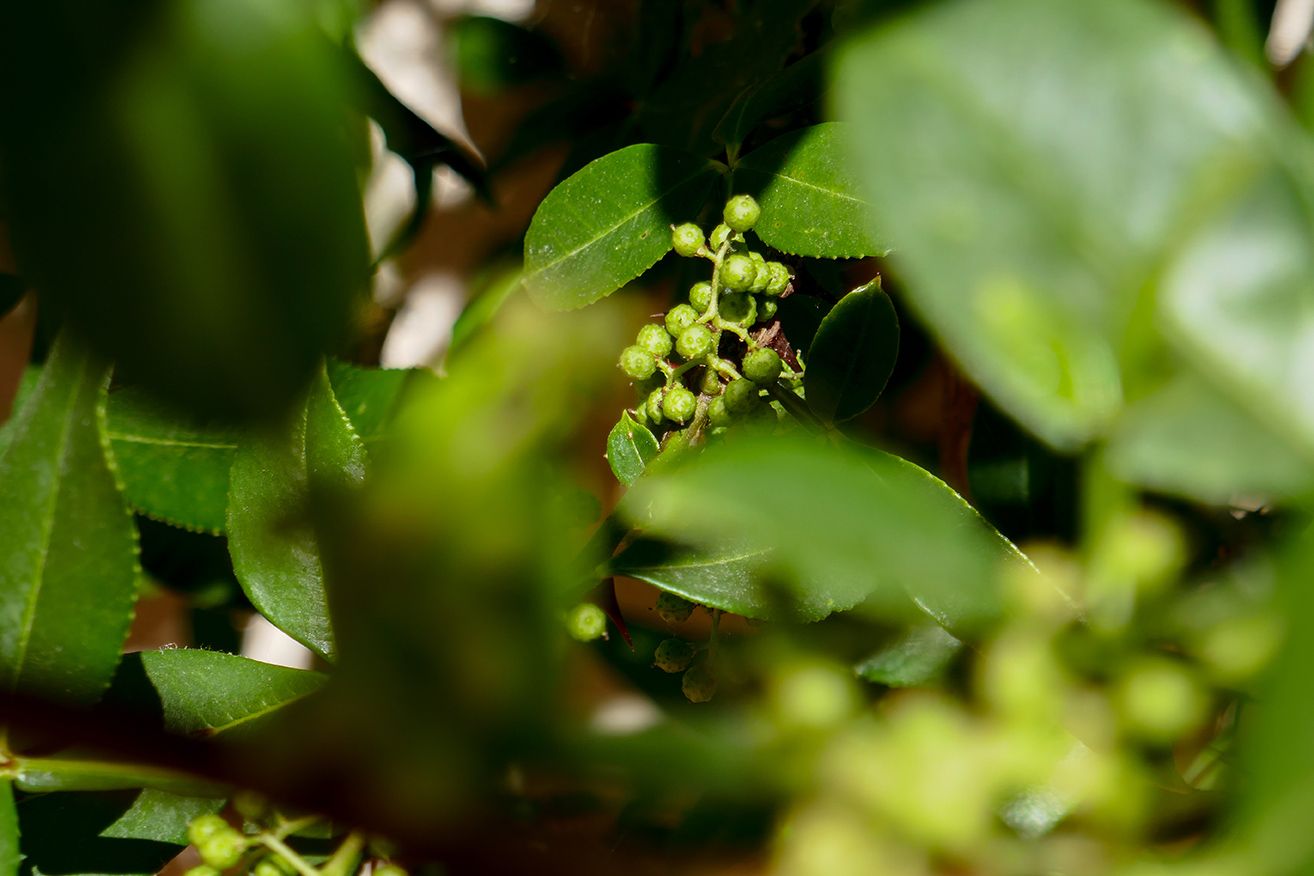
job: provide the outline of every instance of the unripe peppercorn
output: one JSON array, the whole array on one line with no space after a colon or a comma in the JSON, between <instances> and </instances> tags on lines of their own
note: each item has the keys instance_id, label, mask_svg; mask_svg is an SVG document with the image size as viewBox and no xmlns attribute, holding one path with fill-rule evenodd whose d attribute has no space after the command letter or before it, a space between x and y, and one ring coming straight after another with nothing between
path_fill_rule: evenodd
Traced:
<instances>
[{"instance_id":1,"label":"unripe peppercorn","mask_svg":"<svg viewBox=\"0 0 1314 876\"><path fill-rule=\"evenodd\" d=\"M757 384L749 380L740 378L732 381L727 385L723 396L727 410L733 415L748 415L759 409L762 404Z\"/></svg>"},{"instance_id":2,"label":"unripe peppercorn","mask_svg":"<svg viewBox=\"0 0 1314 876\"><path fill-rule=\"evenodd\" d=\"M220 832L208 837L196 846L204 863L221 870L225 870L236 865L240 860L248 845L246 838L230 828L224 832Z\"/></svg>"},{"instance_id":3,"label":"unripe peppercorn","mask_svg":"<svg viewBox=\"0 0 1314 876\"><path fill-rule=\"evenodd\" d=\"M653 390L648 396L645 403L646 412L650 421L655 424L659 424L663 423L662 404L665 391L664 386Z\"/></svg>"},{"instance_id":4,"label":"unripe peppercorn","mask_svg":"<svg viewBox=\"0 0 1314 876\"><path fill-rule=\"evenodd\" d=\"M601 608L591 603L581 603L572 608L567 616L567 629L572 638L581 642L587 642L592 641L600 637L605 633L607 620L605 614Z\"/></svg>"},{"instance_id":5,"label":"unripe peppercorn","mask_svg":"<svg viewBox=\"0 0 1314 876\"><path fill-rule=\"evenodd\" d=\"M208 865L200 864L185 871L184 876L221 876L221 871Z\"/></svg>"},{"instance_id":6,"label":"unripe peppercorn","mask_svg":"<svg viewBox=\"0 0 1314 876\"><path fill-rule=\"evenodd\" d=\"M710 236L709 241L711 248L718 251L727 241L732 232L728 225L724 224L720 224L715 227Z\"/></svg>"},{"instance_id":7,"label":"unripe peppercorn","mask_svg":"<svg viewBox=\"0 0 1314 876\"><path fill-rule=\"evenodd\" d=\"M708 407L708 413L709 419L713 427L720 428L730 425L732 417L726 406L724 398L719 396L711 400Z\"/></svg>"},{"instance_id":8,"label":"unripe peppercorn","mask_svg":"<svg viewBox=\"0 0 1314 876\"><path fill-rule=\"evenodd\" d=\"M717 684L715 677L706 663L699 663L686 671L682 679L682 691L688 700L695 703L707 702L715 695Z\"/></svg>"},{"instance_id":9,"label":"unripe peppercorn","mask_svg":"<svg viewBox=\"0 0 1314 876\"><path fill-rule=\"evenodd\" d=\"M788 286L790 281L790 275L787 267L780 262L772 261L767 263L768 282L764 290L765 295L776 297L782 294Z\"/></svg>"},{"instance_id":10,"label":"unripe peppercorn","mask_svg":"<svg viewBox=\"0 0 1314 876\"><path fill-rule=\"evenodd\" d=\"M727 202L724 209L723 216L726 224L733 230L741 233L750 230L756 223L760 216L760 207L754 198L748 195L736 195Z\"/></svg>"},{"instance_id":11,"label":"unripe peppercorn","mask_svg":"<svg viewBox=\"0 0 1314 876\"><path fill-rule=\"evenodd\" d=\"M775 319L778 309L778 302L767 297L759 302L758 322L769 322Z\"/></svg>"},{"instance_id":12,"label":"unripe peppercorn","mask_svg":"<svg viewBox=\"0 0 1314 876\"><path fill-rule=\"evenodd\" d=\"M712 352L714 344L714 340L710 331L703 325L695 324L686 329L679 337L676 343L676 349L680 356L688 360L702 359Z\"/></svg>"},{"instance_id":13,"label":"unripe peppercorn","mask_svg":"<svg viewBox=\"0 0 1314 876\"><path fill-rule=\"evenodd\" d=\"M682 332L697 321L699 314L690 304L676 304L665 316L665 326L669 334L674 338L678 338Z\"/></svg>"},{"instance_id":14,"label":"unripe peppercorn","mask_svg":"<svg viewBox=\"0 0 1314 876\"><path fill-rule=\"evenodd\" d=\"M674 594L664 592L659 595L656 605L656 609L662 620L668 623L677 623L685 621L693 614L694 604Z\"/></svg>"},{"instance_id":15,"label":"unripe peppercorn","mask_svg":"<svg viewBox=\"0 0 1314 876\"><path fill-rule=\"evenodd\" d=\"M702 230L696 225L692 223L686 223L673 227L672 236L672 242L675 250L681 257L692 257L697 255L704 243L704 236Z\"/></svg>"},{"instance_id":16,"label":"unripe peppercorn","mask_svg":"<svg viewBox=\"0 0 1314 876\"><path fill-rule=\"evenodd\" d=\"M762 293L766 288L770 279L770 275L768 264L762 255L757 252L750 252L749 256L754 262L757 268L757 273L753 283L749 291L756 293Z\"/></svg>"},{"instance_id":17,"label":"unripe peppercorn","mask_svg":"<svg viewBox=\"0 0 1314 876\"><path fill-rule=\"evenodd\" d=\"M707 367L704 371L703 375L700 381L700 390L703 394L712 395L718 395L721 391L722 387L720 374L712 367Z\"/></svg>"},{"instance_id":18,"label":"unripe peppercorn","mask_svg":"<svg viewBox=\"0 0 1314 876\"><path fill-rule=\"evenodd\" d=\"M655 358L665 358L670 355L673 344L672 337L661 325L650 323L645 325L639 330L635 344Z\"/></svg>"},{"instance_id":19,"label":"unripe peppercorn","mask_svg":"<svg viewBox=\"0 0 1314 876\"><path fill-rule=\"evenodd\" d=\"M234 809L248 821L257 822L269 814L270 808L268 800L261 795L251 791L239 791L232 796L231 803Z\"/></svg>"},{"instance_id":20,"label":"unripe peppercorn","mask_svg":"<svg viewBox=\"0 0 1314 876\"><path fill-rule=\"evenodd\" d=\"M691 288L689 294L689 304L701 313L705 312L710 307L711 301L711 284L707 281L700 281Z\"/></svg>"},{"instance_id":21,"label":"unripe peppercorn","mask_svg":"<svg viewBox=\"0 0 1314 876\"><path fill-rule=\"evenodd\" d=\"M188 826L187 835L191 844L199 846L201 842L216 834L233 829L224 818L216 814L207 814L199 816L191 821Z\"/></svg>"},{"instance_id":22,"label":"unripe peppercorn","mask_svg":"<svg viewBox=\"0 0 1314 876\"><path fill-rule=\"evenodd\" d=\"M742 254L734 254L727 257L722 263L719 276L723 285L728 289L734 291L745 291L751 288L756 278L757 272L757 266L750 257Z\"/></svg>"},{"instance_id":23,"label":"unripe peppercorn","mask_svg":"<svg viewBox=\"0 0 1314 876\"><path fill-rule=\"evenodd\" d=\"M622 351L619 361L619 365L623 372L634 380L642 380L651 376L656 369L656 363L653 355L637 345L632 345Z\"/></svg>"},{"instance_id":24,"label":"unripe peppercorn","mask_svg":"<svg viewBox=\"0 0 1314 876\"><path fill-rule=\"evenodd\" d=\"M252 870L253 876L291 876L296 873L295 869L290 867L280 855L270 855L260 860Z\"/></svg>"},{"instance_id":25,"label":"unripe peppercorn","mask_svg":"<svg viewBox=\"0 0 1314 876\"><path fill-rule=\"evenodd\" d=\"M757 384L765 385L775 382L780 376L782 369L782 363L780 357L774 350L763 347L749 353L743 358L742 371L745 377Z\"/></svg>"},{"instance_id":26,"label":"unripe peppercorn","mask_svg":"<svg viewBox=\"0 0 1314 876\"><path fill-rule=\"evenodd\" d=\"M662 413L665 418L679 424L687 422L695 413L697 400L693 393L683 386L675 385L668 390L662 402Z\"/></svg>"},{"instance_id":27,"label":"unripe peppercorn","mask_svg":"<svg viewBox=\"0 0 1314 876\"><path fill-rule=\"evenodd\" d=\"M723 320L747 326L756 322L757 310L755 297L747 293L735 293L724 296L719 306L719 314Z\"/></svg>"},{"instance_id":28,"label":"unripe peppercorn","mask_svg":"<svg viewBox=\"0 0 1314 876\"><path fill-rule=\"evenodd\" d=\"M696 650L692 643L679 639L672 638L662 641L656 648L654 654L654 666L664 672L669 673L681 672L689 666L696 654Z\"/></svg>"}]
</instances>

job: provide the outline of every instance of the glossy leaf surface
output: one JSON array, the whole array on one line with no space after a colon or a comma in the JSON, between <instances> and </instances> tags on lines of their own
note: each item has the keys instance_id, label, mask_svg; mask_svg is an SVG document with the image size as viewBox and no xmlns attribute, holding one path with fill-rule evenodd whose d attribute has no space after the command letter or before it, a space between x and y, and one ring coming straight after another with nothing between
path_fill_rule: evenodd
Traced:
<instances>
[{"instance_id":1,"label":"glossy leaf surface","mask_svg":"<svg viewBox=\"0 0 1314 876\"><path fill-rule=\"evenodd\" d=\"M716 175L713 165L696 155L665 147L640 143L596 159L556 187L538 207L525 238L525 287L536 302L551 309L566 310L585 306L613 292L645 272L671 249L670 225L695 219Z\"/></svg>"},{"instance_id":2,"label":"glossy leaf surface","mask_svg":"<svg viewBox=\"0 0 1314 876\"><path fill-rule=\"evenodd\" d=\"M14 419L8 443L0 456L0 689L37 694L72 703L93 703L110 680L131 621L138 588L136 532L107 460L101 431L109 366L67 337L58 341L35 387Z\"/></svg>"},{"instance_id":3,"label":"glossy leaf surface","mask_svg":"<svg viewBox=\"0 0 1314 876\"><path fill-rule=\"evenodd\" d=\"M613 473L619 482L627 486L637 480L651 460L657 456L659 449L658 443L647 427L637 422L626 410L608 435L606 456Z\"/></svg>"},{"instance_id":4,"label":"glossy leaf surface","mask_svg":"<svg viewBox=\"0 0 1314 876\"><path fill-rule=\"evenodd\" d=\"M840 422L856 417L875 403L892 373L898 353L899 327L893 306L877 281L853 291L840 300L821 322L808 351L804 383L809 407L825 422Z\"/></svg>"}]
</instances>

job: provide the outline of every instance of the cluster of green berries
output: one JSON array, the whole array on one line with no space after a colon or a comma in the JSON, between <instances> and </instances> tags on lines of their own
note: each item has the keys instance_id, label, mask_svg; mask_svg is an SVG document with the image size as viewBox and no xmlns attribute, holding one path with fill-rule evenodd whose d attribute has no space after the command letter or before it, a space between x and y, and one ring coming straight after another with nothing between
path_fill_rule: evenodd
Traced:
<instances>
[{"instance_id":1,"label":"cluster of green berries","mask_svg":"<svg viewBox=\"0 0 1314 876\"><path fill-rule=\"evenodd\" d=\"M653 664L657 669L671 674L684 672L681 682L682 691L688 700L697 703L707 702L715 695L717 685L709 657L705 655L699 660L699 648L692 643L681 639L665 639L655 648Z\"/></svg>"},{"instance_id":2,"label":"cluster of green berries","mask_svg":"<svg viewBox=\"0 0 1314 876\"><path fill-rule=\"evenodd\" d=\"M756 343L749 329L775 320L779 298L790 289L791 276L787 267L748 249L744 234L755 227L761 208L750 195L735 195L725 205L722 222L706 238L699 227L691 222L672 228L674 250L681 256L708 259L712 264L711 280L697 282L690 290L688 303L678 303L665 314L662 322L643 326L633 344L622 351L618 365L635 383L642 397L637 407L637 419L654 427L676 428L703 417L714 430L727 426L733 419L771 412L763 392L780 379L801 380L801 373L788 369L776 351Z\"/></svg>"}]
</instances>

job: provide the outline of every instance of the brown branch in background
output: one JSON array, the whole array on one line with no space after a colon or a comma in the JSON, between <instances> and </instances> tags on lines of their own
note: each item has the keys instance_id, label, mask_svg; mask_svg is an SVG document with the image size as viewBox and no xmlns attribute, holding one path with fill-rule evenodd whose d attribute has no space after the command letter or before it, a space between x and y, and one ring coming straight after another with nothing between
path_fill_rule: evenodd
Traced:
<instances>
[{"instance_id":1,"label":"brown branch in background","mask_svg":"<svg viewBox=\"0 0 1314 876\"><path fill-rule=\"evenodd\" d=\"M939 467L941 476L948 484L968 501L972 501L968 468L968 458L974 417L979 400L979 391L966 380L950 361L941 356L939 362L942 380L941 423L938 435Z\"/></svg>"}]
</instances>

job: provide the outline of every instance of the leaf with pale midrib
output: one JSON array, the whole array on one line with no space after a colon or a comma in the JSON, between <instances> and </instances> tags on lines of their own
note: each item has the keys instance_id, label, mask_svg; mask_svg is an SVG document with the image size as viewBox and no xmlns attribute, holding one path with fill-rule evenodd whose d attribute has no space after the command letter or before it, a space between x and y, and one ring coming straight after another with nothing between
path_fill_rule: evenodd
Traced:
<instances>
[{"instance_id":1,"label":"leaf with pale midrib","mask_svg":"<svg viewBox=\"0 0 1314 876\"><path fill-rule=\"evenodd\" d=\"M0 687L69 703L94 703L112 676L133 615L139 580L136 532L121 495L103 445L102 426L109 366L76 345L70 337L58 339L36 386L15 419L0 460Z\"/></svg>"},{"instance_id":2,"label":"leaf with pale midrib","mask_svg":"<svg viewBox=\"0 0 1314 876\"><path fill-rule=\"evenodd\" d=\"M648 429L635 420L626 410L608 436L606 457L613 472L619 482L627 486L633 483L643 472L650 461L657 456L659 449L656 439Z\"/></svg>"},{"instance_id":3,"label":"leaf with pale midrib","mask_svg":"<svg viewBox=\"0 0 1314 876\"><path fill-rule=\"evenodd\" d=\"M804 384L809 407L826 422L843 422L864 412L877 400L894 368L899 344L899 327L892 303L880 287L879 280L849 292L822 320L809 349Z\"/></svg>"}]
</instances>

